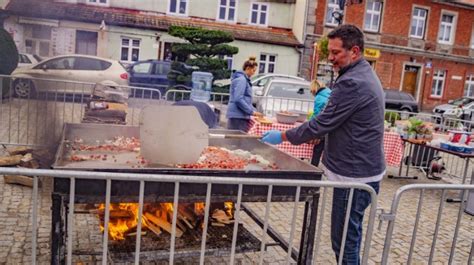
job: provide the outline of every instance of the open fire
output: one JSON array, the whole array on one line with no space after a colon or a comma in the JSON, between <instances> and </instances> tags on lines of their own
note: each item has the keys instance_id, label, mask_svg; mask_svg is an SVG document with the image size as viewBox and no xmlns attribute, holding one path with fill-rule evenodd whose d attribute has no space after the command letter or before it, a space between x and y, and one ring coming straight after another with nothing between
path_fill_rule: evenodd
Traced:
<instances>
[{"instance_id":1,"label":"open fire","mask_svg":"<svg viewBox=\"0 0 474 265\"><path fill-rule=\"evenodd\" d=\"M129 236L135 236L138 223L139 203L110 203L110 209L108 229L110 238L117 241L124 240ZM173 203L146 203L143 205L142 226L142 234L152 233L158 236L164 232L171 234L172 229ZM189 230L202 229L204 223L205 203L201 202L195 203L184 203L178 204L178 210L176 228L176 237L180 237ZM214 226L222 226L233 223L233 214L234 206L232 202L223 202L225 203L211 204L210 217L209 223ZM104 229L105 204L99 204L98 208L92 212L97 214L100 220L100 228L103 233Z\"/></svg>"}]
</instances>

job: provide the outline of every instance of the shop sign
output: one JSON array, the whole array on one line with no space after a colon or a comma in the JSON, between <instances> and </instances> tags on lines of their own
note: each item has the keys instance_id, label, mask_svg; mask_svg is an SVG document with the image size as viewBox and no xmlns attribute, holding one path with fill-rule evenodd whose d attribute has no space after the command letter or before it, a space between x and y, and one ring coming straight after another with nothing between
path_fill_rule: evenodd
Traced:
<instances>
[{"instance_id":1,"label":"shop sign","mask_svg":"<svg viewBox=\"0 0 474 265\"><path fill-rule=\"evenodd\" d=\"M380 50L376 49L366 48L364 50L364 57L369 58L378 59L380 56Z\"/></svg>"}]
</instances>

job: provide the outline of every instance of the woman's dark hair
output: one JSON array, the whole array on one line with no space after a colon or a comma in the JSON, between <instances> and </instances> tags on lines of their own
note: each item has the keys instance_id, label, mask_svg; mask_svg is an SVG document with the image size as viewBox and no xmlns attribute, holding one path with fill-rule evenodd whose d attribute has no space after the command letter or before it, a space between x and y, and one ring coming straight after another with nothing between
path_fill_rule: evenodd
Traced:
<instances>
[{"instance_id":1,"label":"woman's dark hair","mask_svg":"<svg viewBox=\"0 0 474 265\"><path fill-rule=\"evenodd\" d=\"M347 24L345 24L338 27L332 31L328 34L328 39L332 39L339 38L342 40L343 47L347 50L351 49L352 47L357 46L360 48L361 52L364 50L364 36L361 30L357 27L353 25Z\"/></svg>"},{"instance_id":2,"label":"woman's dark hair","mask_svg":"<svg viewBox=\"0 0 474 265\"><path fill-rule=\"evenodd\" d=\"M245 61L243 65L243 69L244 71L248 68L253 68L258 66L258 63L256 62L256 58L255 56L251 56L248 58L249 59Z\"/></svg>"}]
</instances>

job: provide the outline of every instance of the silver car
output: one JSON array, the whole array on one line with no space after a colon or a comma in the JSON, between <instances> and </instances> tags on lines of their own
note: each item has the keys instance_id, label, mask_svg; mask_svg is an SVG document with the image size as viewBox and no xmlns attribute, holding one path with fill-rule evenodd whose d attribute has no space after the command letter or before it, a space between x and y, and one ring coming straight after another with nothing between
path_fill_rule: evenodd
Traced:
<instances>
[{"instance_id":1,"label":"silver car","mask_svg":"<svg viewBox=\"0 0 474 265\"><path fill-rule=\"evenodd\" d=\"M285 79L278 79L276 78L269 81L263 89L261 95L255 97L257 110L267 116L271 117L275 116L276 112L287 111L309 112L313 110L314 104L314 97L310 91L310 82L306 81L302 81Z\"/></svg>"},{"instance_id":2,"label":"silver car","mask_svg":"<svg viewBox=\"0 0 474 265\"><path fill-rule=\"evenodd\" d=\"M272 79L276 79L285 80L283 79L301 81L306 81L305 79L300 77L296 76L281 74L259 74L257 75L256 75L251 78L253 96L253 104L256 104L256 96L263 96L265 93L264 89L268 82L272 80Z\"/></svg>"},{"instance_id":3,"label":"silver car","mask_svg":"<svg viewBox=\"0 0 474 265\"><path fill-rule=\"evenodd\" d=\"M16 69L12 74L13 80L13 90L15 95L19 97L30 97L35 95L39 92L68 93L77 93L90 94L93 86L89 85L76 85L66 81L72 81L88 83L98 83L103 85L120 87L128 85L128 75L125 69L118 61L106 59L94 56L80 55L67 55L63 56L57 56L43 61L34 65Z\"/></svg>"},{"instance_id":4,"label":"silver car","mask_svg":"<svg viewBox=\"0 0 474 265\"><path fill-rule=\"evenodd\" d=\"M460 119L471 120L473 117L472 113L474 112L474 97L464 97L448 101L448 104L443 104L436 106L433 110L433 115L444 115Z\"/></svg>"}]
</instances>

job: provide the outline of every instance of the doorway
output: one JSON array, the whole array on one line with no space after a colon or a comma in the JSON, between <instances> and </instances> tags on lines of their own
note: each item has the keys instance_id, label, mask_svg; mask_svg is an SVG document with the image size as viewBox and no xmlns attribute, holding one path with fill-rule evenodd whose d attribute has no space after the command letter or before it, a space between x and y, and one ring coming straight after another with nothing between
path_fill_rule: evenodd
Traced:
<instances>
[{"instance_id":1,"label":"doorway","mask_svg":"<svg viewBox=\"0 0 474 265\"><path fill-rule=\"evenodd\" d=\"M91 55L96 56L97 54L97 45L98 33L96 32L82 31L78 30L77 32L76 30L76 47L75 54Z\"/></svg>"},{"instance_id":2,"label":"doorway","mask_svg":"<svg viewBox=\"0 0 474 265\"><path fill-rule=\"evenodd\" d=\"M420 70L420 66L410 65L405 65L404 68L403 76L403 80L401 89L402 91L410 94L415 98L417 98L417 92L418 82Z\"/></svg>"}]
</instances>

